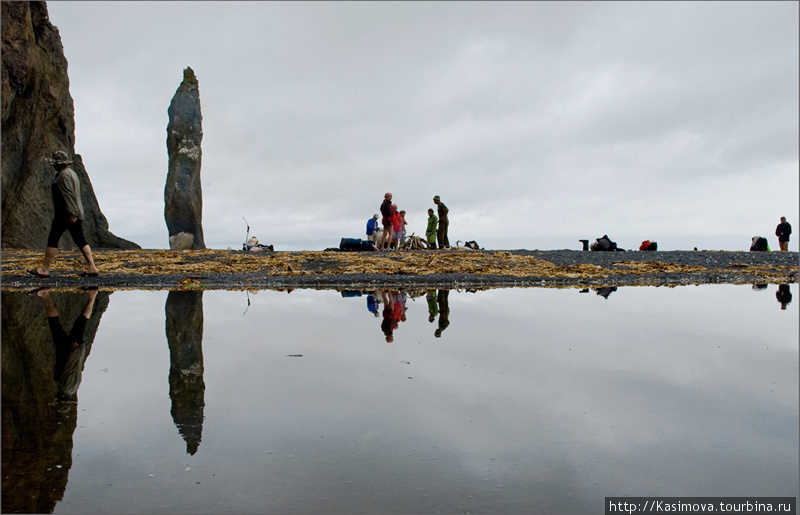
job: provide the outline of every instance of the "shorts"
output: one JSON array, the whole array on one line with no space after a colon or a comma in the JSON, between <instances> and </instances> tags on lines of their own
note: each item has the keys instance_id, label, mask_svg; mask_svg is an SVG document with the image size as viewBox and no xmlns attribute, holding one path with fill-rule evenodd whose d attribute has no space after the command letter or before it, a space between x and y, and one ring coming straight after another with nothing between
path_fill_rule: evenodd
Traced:
<instances>
[{"instance_id":1,"label":"shorts","mask_svg":"<svg viewBox=\"0 0 800 515\"><path fill-rule=\"evenodd\" d=\"M82 221L70 222L68 218L63 216L56 216L53 220L47 242L47 247L57 248L59 240L64 232L68 230L79 250L88 244L83 233L82 226Z\"/></svg>"}]
</instances>

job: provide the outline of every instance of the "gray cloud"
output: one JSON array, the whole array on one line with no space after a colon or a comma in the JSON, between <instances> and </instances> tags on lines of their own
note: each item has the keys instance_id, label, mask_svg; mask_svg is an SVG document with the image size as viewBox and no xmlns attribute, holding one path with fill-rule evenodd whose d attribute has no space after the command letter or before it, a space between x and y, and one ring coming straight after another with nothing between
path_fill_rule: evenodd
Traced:
<instances>
[{"instance_id":1,"label":"gray cloud","mask_svg":"<svg viewBox=\"0 0 800 515\"><path fill-rule=\"evenodd\" d=\"M476 239L486 247L578 248L577 239L610 235L629 248L646 239L657 239L661 249L695 245L707 248L746 249L753 234L772 235L779 216L798 213L798 5L786 2L157 2L53 2L47 6L64 42L76 112L76 149L83 157L113 231L146 247L167 247L167 234L163 216L163 186L166 176L166 110L187 65L198 75L203 115L203 176L205 240L211 247L239 246L246 217L259 237L281 249L317 249L336 245L341 237L358 237L388 189L408 212L411 231L422 232L431 197L439 193L452 210L451 240ZM763 192L763 202L752 202L753 192Z\"/></svg>"}]
</instances>

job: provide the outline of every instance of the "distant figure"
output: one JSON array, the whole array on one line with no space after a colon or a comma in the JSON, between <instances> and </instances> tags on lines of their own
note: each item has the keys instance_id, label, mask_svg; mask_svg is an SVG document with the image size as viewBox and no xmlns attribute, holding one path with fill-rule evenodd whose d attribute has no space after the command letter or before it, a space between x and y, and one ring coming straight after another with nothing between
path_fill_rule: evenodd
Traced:
<instances>
[{"instance_id":1,"label":"distant figure","mask_svg":"<svg viewBox=\"0 0 800 515\"><path fill-rule=\"evenodd\" d=\"M399 211L399 216L401 224L400 229L400 234L398 238L399 244L403 244L406 239L407 229L406 231L407 222L405 216L407 211L404 210Z\"/></svg>"},{"instance_id":2,"label":"distant figure","mask_svg":"<svg viewBox=\"0 0 800 515\"><path fill-rule=\"evenodd\" d=\"M383 305L383 319L381 325L381 329L384 334L387 343L392 343L394 338L393 334L404 314L404 306L400 300L397 292L387 291L383 290L381 294Z\"/></svg>"},{"instance_id":3,"label":"distant figure","mask_svg":"<svg viewBox=\"0 0 800 515\"><path fill-rule=\"evenodd\" d=\"M62 151L56 151L50 161L57 173L51 186L54 206L54 216L47 242L43 265L36 269L27 270L30 274L43 278L50 278L49 270L56 256L59 240L64 232L68 230L74 242L83 255L88 266L87 271L80 274L86 276L97 276L99 272L93 260L91 249L84 236L82 228L82 222L84 214L80 193L80 184L77 175L69 165L74 161L69 160L66 153Z\"/></svg>"},{"instance_id":4,"label":"distant figure","mask_svg":"<svg viewBox=\"0 0 800 515\"><path fill-rule=\"evenodd\" d=\"M780 284L776 293L776 297L779 303L781 303L781 309L785 310L787 306L792 300L792 295L788 284Z\"/></svg>"},{"instance_id":5,"label":"distant figure","mask_svg":"<svg viewBox=\"0 0 800 515\"><path fill-rule=\"evenodd\" d=\"M396 249L399 248L400 239L402 235L403 226L401 217L398 208L397 204L392 204L392 220L393 224L392 226L393 230L392 247Z\"/></svg>"},{"instance_id":6,"label":"distant figure","mask_svg":"<svg viewBox=\"0 0 800 515\"><path fill-rule=\"evenodd\" d=\"M443 249L445 248L449 248L448 229L449 223L448 216L449 210L445 204L440 199L440 195L433 196L433 202L437 205L438 211L438 231L437 236L439 248Z\"/></svg>"},{"instance_id":7,"label":"distant figure","mask_svg":"<svg viewBox=\"0 0 800 515\"><path fill-rule=\"evenodd\" d=\"M378 214L374 214L372 218L368 220L366 227L367 240L377 245L378 243L377 239L378 225Z\"/></svg>"},{"instance_id":8,"label":"distant figure","mask_svg":"<svg viewBox=\"0 0 800 515\"><path fill-rule=\"evenodd\" d=\"M780 249L782 251L788 251L788 246L790 238L791 230L791 225L787 222L785 216L780 218L781 223L777 226L775 234L778 238Z\"/></svg>"},{"instance_id":9,"label":"distant figure","mask_svg":"<svg viewBox=\"0 0 800 515\"><path fill-rule=\"evenodd\" d=\"M376 298L376 294L370 293L367 298L367 305L368 309L376 318L379 316L379 312L378 305L381 302Z\"/></svg>"},{"instance_id":10,"label":"distant figure","mask_svg":"<svg viewBox=\"0 0 800 515\"><path fill-rule=\"evenodd\" d=\"M274 249L273 245L268 245L260 244L258 239L256 236L252 236L247 241L244 246L244 250L257 252L258 251L273 251Z\"/></svg>"},{"instance_id":11,"label":"distant figure","mask_svg":"<svg viewBox=\"0 0 800 515\"><path fill-rule=\"evenodd\" d=\"M439 290L437 296L437 304L439 311L438 327L434 332L434 336L438 338L441 337L443 331L450 325L449 316L449 290Z\"/></svg>"},{"instance_id":12,"label":"distant figure","mask_svg":"<svg viewBox=\"0 0 800 515\"><path fill-rule=\"evenodd\" d=\"M434 210L430 207L428 210L428 222L425 234L426 234L426 242L430 249L436 249L436 237L437 231L438 217L434 214Z\"/></svg>"},{"instance_id":13,"label":"distant figure","mask_svg":"<svg viewBox=\"0 0 800 515\"><path fill-rule=\"evenodd\" d=\"M426 300L428 305L429 313L429 317L428 322L433 323L435 319L439 312L438 307L436 294L436 290L429 290L426 294Z\"/></svg>"},{"instance_id":14,"label":"distant figure","mask_svg":"<svg viewBox=\"0 0 800 515\"><path fill-rule=\"evenodd\" d=\"M392 194L388 192L384 195L384 200L379 208L382 215L382 219L383 233L380 246L381 250L388 250L391 244L393 235L393 224L392 199Z\"/></svg>"}]
</instances>

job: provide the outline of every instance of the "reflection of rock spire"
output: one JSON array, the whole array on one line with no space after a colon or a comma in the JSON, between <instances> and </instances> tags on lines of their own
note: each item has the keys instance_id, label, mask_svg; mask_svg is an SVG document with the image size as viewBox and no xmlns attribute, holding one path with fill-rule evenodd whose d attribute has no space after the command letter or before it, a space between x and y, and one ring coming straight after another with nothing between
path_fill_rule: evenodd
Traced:
<instances>
[{"instance_id":1,"label":"reflection of rock spire","mask_svg":"<svg viewBox=\"0 0 800 515\"><path fill-rule=\"evenodd\" d=\"M187 445L187 453L195 455L201 441L204 404L204 392L202 344L203 322L202 291L170 291L165 305L166 321L166 334L170 351L170 370L169 374L170 396L172 402L171 415L176 426Z\"/></svg>"}]
</instances>

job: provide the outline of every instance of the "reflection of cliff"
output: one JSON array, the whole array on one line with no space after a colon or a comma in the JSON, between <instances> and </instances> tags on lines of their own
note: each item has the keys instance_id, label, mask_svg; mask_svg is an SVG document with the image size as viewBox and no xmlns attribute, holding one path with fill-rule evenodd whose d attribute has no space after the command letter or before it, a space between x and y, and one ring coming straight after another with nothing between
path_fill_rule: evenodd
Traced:
<instances>
[{"instance_id":1,"label":"reflection of cliff","mask_svg":"<svg viewBox=\"0 0 800 515\"><path fill-rule=\"evenodd\" d=\"M2 292L2 483L2 513L51 513L64 494L72 461L73 434L77 423L77 401L57 401L58 389L54 376L56 361L56 351L41 299L18 292ZM55 292L50 294L62 324L68 326L80 315L86 303L87 294L64 292ZM108 308L109 296L101 291L96 297L92 314L84 333L87 357L90 350L103 312Z\"/></svg>"},{"instance_id":2,"label":"reflection of cliff","mask_svg":"<svg viewBox=\"0 0 800 515\"><path fill-rule=\"evenodd\" d=\"M169 375L170 395L172 402L171 414L174 422L187 445L187 454L195 454L201 441L204 405L204 392L202 344L203 320L202 291L170 291L165 305L166 319L166 334L170 351L170 371Z\"/></svg>"}]
</instances>

